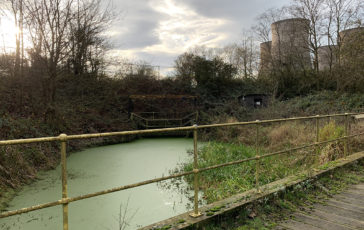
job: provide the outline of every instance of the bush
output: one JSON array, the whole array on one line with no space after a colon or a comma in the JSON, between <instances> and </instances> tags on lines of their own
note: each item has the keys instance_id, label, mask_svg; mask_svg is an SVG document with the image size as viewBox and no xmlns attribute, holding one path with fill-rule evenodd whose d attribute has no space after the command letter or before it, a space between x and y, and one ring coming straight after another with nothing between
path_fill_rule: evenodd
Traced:
<instances>
[{"instance_id":1,"label":"bush","mask_svg":"<svg viewBox=\"0 0 364 230\"><path fill-rule=\"evenodd\" d=\"M322 164L339 158L344 157L344 145L343 141L338 141L334 142L331 142L325 145L320 151L319 161L321 165ZM327 124L320 130L319 135L319 141L324 141L333 140L341 137L344 136L344 127L340 126L339 126L333 121L331 121Z\"/></svg>"},{"instance_id":2,"label":"bush","mask_svg":"<svg viewBox=\"0 0 364 230\"><path fill-rule=\"evenodd\" d=\"M320 141L324 141L333 140L341 137L344 136L344 127L340 126L337 125L334 121L330 121L329 123L319 130L319 139Z\"/></svg>"}]
</instances>

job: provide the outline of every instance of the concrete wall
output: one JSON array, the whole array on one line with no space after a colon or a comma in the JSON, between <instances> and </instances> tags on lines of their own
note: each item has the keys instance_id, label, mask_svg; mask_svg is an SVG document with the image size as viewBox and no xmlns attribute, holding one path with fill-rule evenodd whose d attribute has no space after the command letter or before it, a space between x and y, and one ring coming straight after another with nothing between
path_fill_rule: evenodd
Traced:
<instances>
[{"instance_id":1,"label":"concrete wall","mask_svg":"<svg viewBox=\"0 0 364 230\"><path fill-rule=\"evenodd\" d=\"M341 62L344 63L349 63L354 61L361 60L364 58L364 27L357 27L359 28L355 28L346 30L340 32L341 47L340 54Z\"/></svg>"},{"instance_id":2,"label":"concrete wall","mask_svg":"<svg viewBox=\"0 0 364 230\"><path fill-rule=\"evenodd\" d=\"M296 69L311 68L311 60L309 46L309 31L310 21L306 19L298 18L293 18L275 22L271 25L272 35L272 47L271 51L273 60L275 66L282 67L291 67Z\"/></svg>"},{"instance_id":3,"label":"concrete wall","mask_svg":"<svg viewBox=\"0 0 364 230\"><path fill-rule=\"evenodd\" d=\"M272 41L268 41L260 44L260 74L264 74L269 72L271 70L272 66L272 60L271 53Z\"/></svg>"},{"instance_id":4,"label":"concrete wall","mask_svg":"<svg viewBox=\"0 0 364 230\"><path fill-rule=\"evenodd\" d=\"M342 46L346 45L354 41L354 42L358 40L362 39L362 38L364 34L364 27L359 27L357 28L348 29L343 31L342 31L339 33L342 44Z\"/></svg>"},{"instance_id":5,"label":"concrete wall","mask_svg":"<svg viewBox=\"0 0 364 230\"><path fill-rule=\"evenodd\" d=\"M321 71L328 70L333 67L337 62L337 52L338 46L334 45L330 45L332 46L322 46L318 48L318 54L319 70Z\"/></svg>"}]
</instances>

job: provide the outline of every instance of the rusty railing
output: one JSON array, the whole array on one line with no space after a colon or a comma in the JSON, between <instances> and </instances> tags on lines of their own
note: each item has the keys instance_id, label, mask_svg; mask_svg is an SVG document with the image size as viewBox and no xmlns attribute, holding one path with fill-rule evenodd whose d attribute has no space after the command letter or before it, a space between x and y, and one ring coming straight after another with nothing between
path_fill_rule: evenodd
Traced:
<instances>
[{"instance_id":1,"label":"rusty railing","mask_svg":"<svg viewBox=\"0 0 364 230\"><path fill-rule=\"evenodd\" d=\"M189 216L198 217L202 215L199 211L198 201L199 185L199 174L202 172L228 166L240 164L250 161L256 161L256 171L255 175L257 192L259 192L259 171L260 160L269 157L299 150L312 147L317 150L322 144L344 140L344 152L345 156L349 154L348 140L351 138L364 134L364 133L350 134L349 123L349 118L354 115L358 115L358 113L346 113L344 114L322 115L303 117L297 117L293 118L256 121L250 122L240 122L205 125L196 125L184 127L168 128L127 131L104 133L73 135L62 134L56 137L31 138L27 139L7 140L0 141L0 146L27 144L32 143L59 142L60 146L62 179L62 198L59 200L11 211L0 213L0 218L8 217L55 206L62 205L63 209L63 229L68 230L68 204L74 202L98 196L159 182L189 175L194 175L194 208ZM143 134L151 133L172 132L175 131L193 131L194 160L193 164L194 168L192 171L185 172L171 175L113 188L88 194L68 198L67 185L66 147L68 141L73 140L117 136ZM236 126L245 126L252 125L256 126L256 139L255 146L257 153L255 157L247 158L239 160L211 166L203 168L199 168L198 163L198 130L210 128L216 128ZM261 155L259 151L259 130L262 125L282 122L295 121L301 121L304 120L315 120L315 142L306 145ZM332 118L334 117L341 117L345 118L345 123L344 136L336 139L319 142L319 121L323 118Z\"/></svg>"}]
</instances>

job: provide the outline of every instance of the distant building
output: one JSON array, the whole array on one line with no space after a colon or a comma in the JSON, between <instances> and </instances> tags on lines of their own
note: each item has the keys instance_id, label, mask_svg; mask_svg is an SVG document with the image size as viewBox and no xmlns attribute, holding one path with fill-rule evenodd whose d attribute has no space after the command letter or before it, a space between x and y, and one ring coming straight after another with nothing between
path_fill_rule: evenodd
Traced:
<instances>
[{"instance_id":1,"label":"distant building","mask_svg":"<svg viewBox=\"0 0 364 230\"><path fill-rule=\"evenodd\" d=\"M239 102L244 106L254 108L266 107L268 104L269 99L270 97L268 95L264 94L246 94L248 95L243 95L239 97Z\"/></svg>"},{"instance_id":2,"label":"distant building","mask_svg":"<svg viewBox=\"0 0 364 230\"><path fill-rule=\"evenodd\" d=\"M260 68L259 70L260 74L266 74L270 72L272 68L272 58L271 53L272 41L268 41L260 44Z\"/></svg>"},{"instance_id":3,"label":"distant building","mask_svg":"<svg viewBox=\"0 0 364 230\"><path fill-rule=\"evenodd\" d=\"M337 62L337 58L338 46L336 45L331 45L329 46L322 46L318 48L318 56L319 70L321 71L328 70L335 66L335 65Z\"/></svg>"},{"instance_id":4,"label":"distant building","mask_svg":"<svg viewBox=\"0 0 364 230\"><path fill-rule=\"evenodd\" d=\"M309 45L309 33L310 21L306 19L302 18L291 18L275 22L271 25L272 37L271 53L273 61L275 67L285 67L297 69L304 69L311 68L311 59Z\"/></svg>"},{"instance_id":5,"label":"distant building","mask_svg":"<svg viewBox=\"0 0 364 230\"><path fill-rule=\"evenodd\" d=\"M358 61L362 62L364 58L364 27L358 27L356 28L348 29L340 32L340 39L341 43L340 58L342 63L346 64L350 64L354 63Z\"/></svg>"}]
</instances>

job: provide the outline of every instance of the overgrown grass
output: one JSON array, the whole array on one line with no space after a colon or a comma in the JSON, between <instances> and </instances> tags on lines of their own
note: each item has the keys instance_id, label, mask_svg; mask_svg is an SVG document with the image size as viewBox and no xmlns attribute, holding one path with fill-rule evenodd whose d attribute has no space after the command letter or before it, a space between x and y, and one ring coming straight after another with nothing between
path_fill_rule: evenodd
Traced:
<instances>
[{"instance_id":1,"label":"overgrown grass","mask_svg":"<svg viewBox=\"0 0 364 230\"><path fill-rule=\"evenodd\" d=\"M351 184L355 183L364 182L364 161L349 168L339 169L330 175L323 177L317 181L308 181L298 186L292 191L285 191L283 195L272 200L264 200L249 206L236 217L228 219L218 219L216 223L204 227L204 229L234 229L238 230L253 229L272 229L277 226L277 222L286 218L290 218L291 213L299 209L304 212L303 208L310 209L314 203L322 203L332 195L341 191ZM290 122L273 126L263 126L260 131L258 152L255 146L255 130L242 127L220 131L221 141L211 141L199 149L199 168L249 158L259 154L264 154L284 149L310 144L315 141L315 127L307 123ZM261 159L259 163L259 186L292 175L299 175L304 171L314 167L324 168L331 165L332 161L345 156L343 141L336 141L322 145ZM257 162L250 161L241 164L207 171L200 174L200 186L204 193L204 197L208 204L256 187L256 170ZM333 140L342 137L345 129L341 120L332 120L320 121L319 141ZM352 140L349 144L352 152L362 151L362 141L364 137L362 136ZM351 133L359 133L364 131L364 123L352 123ZM181 166L180 170L190 171L194 168L191 162ZM188 183L192 186L193 177L187 177ZM225 141L227 137L231 138L229 142Z\"/></svg>"},{"instance_id":2,"label":"overgrown grass","mask_svg":"<svg viewBox=\"0 0 364 230\"><path fill-rule=\"evenodd\" d=\"M312 147L260 159L259 161L250 161L239 164L211 170L200 173L200 186L204 193L204 198L208 204L251 189L257 186L256 173L258 170L258 186L264 185L291 175L296 175L303 171L326 163L344 156L344 146L343 141L337 141L316 147ZM314 128L298 123L285 123L272 127L268 126L261 128L260 132L258 149L254 146L247 146L239 141L246 132L240 132L245 128L229 129L235 134L229 134L235 136L230 143L226 143L217 141L210 141L199 149L198 158L199 168L203 168L224 163L236 161L260 155L313 143L314 141ZM325 123L318 136L320 141L332 140L344 136L344 127L332 121ZM193 171L193 161L182 165L179 171ZM256 135L251 135L245 139L252 139L247 142L253 143ZM193 177L191 176L186 179L192 187Z\"/></svg>"},{"instance_id":3,"label":"overgrown grass","mask_svg":"<svg viewBox=\"0 0 364 230\"><path fill-rule=\"evenodd\" d=\"M204 198L209 202L211 202L225 198L235 193L247 190L253 187L254 179L254 162L251 161L244 164L231 166L208 171L201 174L200 180L200 184L205 194ZM199 167L202 168L206 167L231 161L234 161L255 156L255 149L247 147L243 145L233 145L224 143L210 142L199 150ZM183 170L190 171L193 169L193 163L183 165ZM189 177L189 181L192 183L192 177Z\"/></svg>"},{"instance_id":4,"label":"overgrown grass","mask_svg":"<svg viewBox=\"0 0 364 230\"><path fill-rule=\"evenodd\" d=\"M223 199L235 194L243 192L256 187L256 161L249 161L241 164L207 171L200 174L200 184L201 188L204 192L204 198L209 203ZM299 172L312 166L315 161L309 156L302 156L303 151L294 153L281 155L264 158L259 161L259 172L258 181L259 185L263 185ZM255 156L257 153L254 148L243 145L239 145L215 142L210 142L199 150L199 168L202 168L218 164L235 161ZM188 171L193 170L193 164L190 163L183 166L183 170ZM188 177L189 184L192 184L192 177Z\"/></svg>"}]
</instances>

